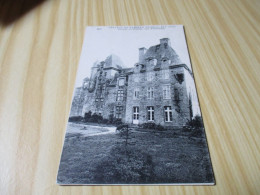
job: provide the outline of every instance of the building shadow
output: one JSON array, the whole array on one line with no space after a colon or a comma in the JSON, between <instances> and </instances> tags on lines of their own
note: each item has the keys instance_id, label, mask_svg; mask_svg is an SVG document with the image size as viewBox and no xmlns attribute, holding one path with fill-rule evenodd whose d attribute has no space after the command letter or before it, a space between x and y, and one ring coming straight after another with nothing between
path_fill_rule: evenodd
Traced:
<instances>
[{"instance_id":1,"label":"building shadow","mask_svg":"<svg viewBox=\"0 0 260 195\"><path fill-rule=\"evenodd\" d=\"M17 20L22 17L33 9L41 4L45 1L48 1L46 0L0 0L0 24L3 26L7 26L11 24Z\"/></svg>"}]
</instances>

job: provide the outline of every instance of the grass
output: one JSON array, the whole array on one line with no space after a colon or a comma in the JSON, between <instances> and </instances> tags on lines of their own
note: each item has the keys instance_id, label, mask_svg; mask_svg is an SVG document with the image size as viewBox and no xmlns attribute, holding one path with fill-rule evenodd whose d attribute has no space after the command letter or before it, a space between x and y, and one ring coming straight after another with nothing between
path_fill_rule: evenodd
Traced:
<instances>
[{"instance_id":1,"label":"grass","mask_svg":"<svg viewBox=\"0 0 260 195\"><path fill-rule=\"evenodd\" d=\"M92 184L101 183L105 184L118 183L129 183L131 184L140 183L209 183L214 181L205 136L199 137L194 137L191 133L182 131L181 129L161 132L149 130L145 131L140 131L136 129L131 133L130 145L125 147L124 139L118 134L110 134L87 137L80 134L67 134L65 140L58 177L58 182L64 184Z\"/></svg>"}]
</instances>

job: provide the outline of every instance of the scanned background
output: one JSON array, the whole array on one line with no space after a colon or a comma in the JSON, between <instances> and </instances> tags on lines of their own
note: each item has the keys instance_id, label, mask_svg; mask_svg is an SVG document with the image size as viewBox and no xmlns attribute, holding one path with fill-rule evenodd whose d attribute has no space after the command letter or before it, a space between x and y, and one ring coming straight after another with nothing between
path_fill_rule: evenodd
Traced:
<instances>
[{"instance_id":1,"label":"scanned background","mask_svg":"<svg viewBox=\"0 0 260 195\"><path fill-rule=\"evenodd\" d=\"M0 0L0 162L0 194L153 194L260 194L260 137L259 133L260 121L260 64L259 46L260 42L259 34L260 28L260 2L256 0L238 1L217 0L213 1L183 1L149 0L145 1L117 0L69 1L47 0L24 0L4 1ZM60 187L55 183L70 105L83 38L85 26L90 25L165 25L168 24L184 24L199 97L200 100L217 186L200 186L193 187L174 186L150 186Z\"/></svg>"}]
</instances>

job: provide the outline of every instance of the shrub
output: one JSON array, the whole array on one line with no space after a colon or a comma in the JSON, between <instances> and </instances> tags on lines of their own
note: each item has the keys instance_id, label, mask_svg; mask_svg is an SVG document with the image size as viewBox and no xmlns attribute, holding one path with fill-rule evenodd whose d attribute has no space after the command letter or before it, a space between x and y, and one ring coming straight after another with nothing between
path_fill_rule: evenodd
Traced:
<instances>
[{"instance_id":1,"label":"shrub","mask_svg":"<svg viewBox=\"0 0 260 195\"><path fill-rule=\"evenodd\" d=\"M73 116L68 118L70 119L67 121L72 122L78 122L82 120L83 118L80 116Z\"/></svg>"},{"instance_id":2,"label":"shrub","mask_svg":"<svg viewBox=\"0 0 260 195\"><path fill-rule=\"evenodd\" d=\"M161 125L153 123L149 122L151 123L144 123L138 126L141 128L146 129L158 130L161 131L166 129Z\"/></svg>"},{"instance_id":3,"label":"shrub","mask_svg":"<svg viewBox=\"0 0 260 195\"><path fill-rule=\"evenodd\" d=\"M100 123L102 122L103 118L102 116L95 113L91 116L91 122L95 122Z\"/></svg>"},{"instance_id":4,"label":"shrub","mask_svg":"<svg viewBox=\"0 0 260 195\"><path fill-rule=\"evenodd\" d=\"M123 123L121 119L114 119L113 122L113 124L118 125L124 124Z\"/></svg>"},{"instance_id":5,"label":"shrub","mask_svg":"<svg viewBox=\"0 0 260 195\"><path fill-rule=\"evenodd\" d=\"M203 123L202 118L201 116L196 115L194 118L186 123L186 126L195 127L203 127Z\"/></svg>"},{"instance_id":6,"label":"shrub","mask_svg":"<svg viewBox=\"0 0 260 195\"><path fill-rule=\"evenodd\" d=\"M108 124L109 120L107 119L103 119L102 122L104 124Z\"/></svg>"},{"instance_id":7,"label":"shrub","mask_svg":"<svg viewBox=\"0 0 260 195\"><path fill-rule=\"evenodd\" d=\"M112 124L113 124L114 118L113 114L110 114L109 117L108 121L109 120L108 122Z\"/></svg>"},{"instance_id":8,"label":"shrub","mask_svg":"<svg viewBox=\"0 0 260 195\"><path fill-rule=\"evenodd\" d=\"M163 127L163 126L158 124L157 126L156 124L156 130L162 131L166 129Z\"/></svg>"},{"instance_id":9,"label":"shrub","mask_svg":"<svg viewBox=\"0 0 260 195\"><path fill-rule=\"evenodd\" d=\"M119 125L118 125L116 130L121 130L128 127L128 125L126 124L121 124Z\"/></svg>"},{"instance_id":10,"label":"shrub","mask_svg":"<svg viewBox=\"0 0 260 195\"><path fill-rule=\"evenodd\" d=\"M86 122L90 122L88 121L90 120L92 116L92 112L90 111L86 113L85 113L84 117L84 121Z\"/></svg>"},{"instance_id":11,"label":"shrub","mask_svg":"<svg viewBox=\"0 0 260 195\"><path fill-rule=\"evenodd\" d=\"M183 127L183 131L185 132L189 132L191 133L190 136L197 137L202 137L203 135L203 126L204 128L202 118L203 117L196 115L194 118L186 123L186 126Z\"/></svg>"},{"instance_id":12,"label":"shrub","mask_svg":"<svg viewBox=\"0 0 260 195\"><path fill-rule=\"evenodd\" d=\"M84 121L87 122L99 123L106 124L111 124L118 125L123 124L122 120L121 119L117 119L112 116L114 115L109 115L109 119L103 118L102 116L95 113L92 114L90 110L89 112L85 113L84 117Z\"/></svg>"}]
</instances>

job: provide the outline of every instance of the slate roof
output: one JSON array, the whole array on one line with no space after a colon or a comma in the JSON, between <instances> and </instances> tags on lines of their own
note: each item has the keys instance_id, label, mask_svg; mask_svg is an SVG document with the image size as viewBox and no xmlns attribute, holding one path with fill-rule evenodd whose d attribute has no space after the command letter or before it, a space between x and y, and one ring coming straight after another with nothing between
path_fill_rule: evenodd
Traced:
<instances>
[{"instance_id":1,"label":"slate roof","mask_svg":"<svg viewBox=\"0 0 260 195\"><path fill-rule=\"evenodd\" d=\"M151 46L146 52L144 55L144 59L143 61L142 61L138 63L145 64L146 62L144 60L150 58L154 58L157 59L157 65L160 66L162 58L166 58L171 60L171 64L181 64L181 59L180 61L179 57L175 51L170 45L166 44L159 44L157 45Z\"/></svg>"},{"instance_id":2,"label":"slate roof","mask_svg":"<svg viewBox=\"0 0 260 195\"><path fill-rule=\"evenodd\" d=\"M115 54L111 54L113 55L110 55L106 58L104 68L113 68L120 69L124 68L124 65L120 58L116 55Z\"/></svg>"}]
</instances>

